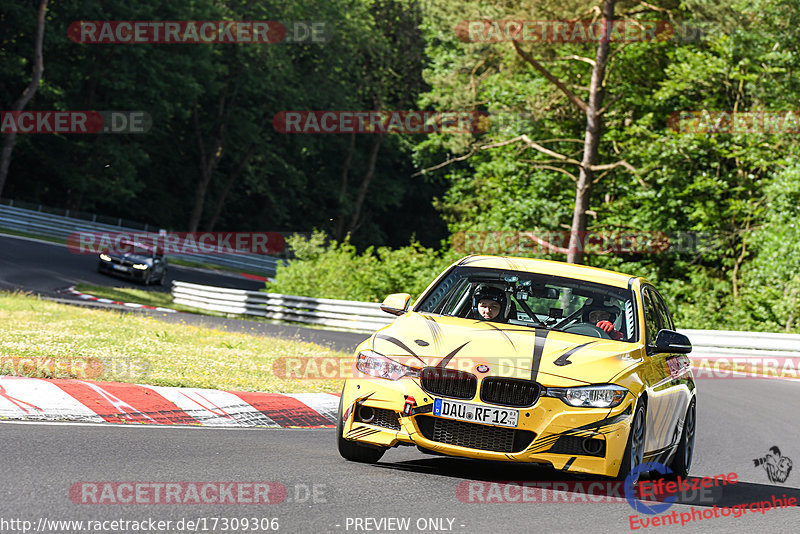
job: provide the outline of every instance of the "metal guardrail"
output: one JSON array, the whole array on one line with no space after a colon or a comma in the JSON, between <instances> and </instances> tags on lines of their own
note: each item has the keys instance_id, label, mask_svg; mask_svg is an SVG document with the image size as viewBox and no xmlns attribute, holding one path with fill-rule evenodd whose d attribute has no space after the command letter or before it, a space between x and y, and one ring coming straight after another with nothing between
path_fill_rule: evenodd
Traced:
<instances>
[{"instance_id":1,"label":"metal guardrail","mask_svg":"<svg viewBox=\"0 0 800 534\"><path fill-rule=\"evenodd\" d=\"M11 205L0 205L0 229L3 228L31 234L65 239L71 234L78 232L125 232L136 233L149 232L158 233L158 228L146 225L140 228L121 226L122 220L116 225L68 216L69 210L63 215L27 209ZM180 254L169 254L167 258L177 258L185 261L259 272L270 277L275 275L277 262L284 260L268 256L248 254L238 254L220 255L184 253Z\"/></svg>"},{"instance_id":2,"label":"metal guardrail","mask_svg":"<svg viewBox=\"0 0 800 534\"><path fill-rule=\"evenodd\" d=\"M240 315L250 315L301 323L342 328L364 333L370 333L391 323L396 318L381 311L379 304L345 300L323 299L241 290L219 288L177 281L172 284L173 302L202 309ZM722 358L800 358L800 335L794 334L701 330L684 329L679 331L688 336L694 348L690 356L694 359L706 358L716 360Z\"/></svg>"},{"instance_id":3,"label":"metal guardrail","mask_svg":"<svg viewBox=\"0 0 800 534\"><path fill-rule=\"evenodd\" d=\"M692 344L693 349L689 356L693 358L709 358L713 359L728 358L800 358L800 334L790 334L755 332L700 330L680 330L680 332L688 336Z\"/></svg>"},{"instance_id":4,"label":"metal guardrail","mask_svg":"<svg viewBox=\"0 0 800 534\"><path fill-rule=\"evenodd\" d=\"M390 323L394 319L381 310L379 304L353 301L305 297L244 290L221 288L175 281L172 287L172 296L175 303L207 310L240 315L258 316L270 319L346 329L359 332L369 333Z\"/></svg>"}]
</instances>

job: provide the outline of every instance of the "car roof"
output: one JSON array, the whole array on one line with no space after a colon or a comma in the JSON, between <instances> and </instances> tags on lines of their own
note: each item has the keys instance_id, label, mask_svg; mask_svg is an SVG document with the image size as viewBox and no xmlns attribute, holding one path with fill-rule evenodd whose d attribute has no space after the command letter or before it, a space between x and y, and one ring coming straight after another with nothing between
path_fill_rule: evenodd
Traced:
<instances>
[{"instance_id":1,"label":"car roof","mask_svg":"<svg viewBox=\"0 0 800 534\"><path fill-rule=\"evenodd\" d=\"M638 277L631 275L588 266L556 261L506 256L482 256L475 255L465 257L456 263L456 265L474 267L511 270L541 274L545 274L583 280L617 287L626 288Z\"/></svg>"}]
</instances>

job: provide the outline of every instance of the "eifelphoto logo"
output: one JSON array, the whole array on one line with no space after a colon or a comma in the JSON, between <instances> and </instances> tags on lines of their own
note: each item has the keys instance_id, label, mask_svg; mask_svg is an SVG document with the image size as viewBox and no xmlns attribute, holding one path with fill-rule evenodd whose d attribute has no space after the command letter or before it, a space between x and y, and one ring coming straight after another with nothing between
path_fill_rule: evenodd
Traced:
<instances>
[{"instance_id":1,"label":"eifelphoto logo","mask_svg":"<svg viewBox=\"0 0 800 534\"><path fill-rule=\"evenodd\" d=\"M791 472L793 465L792 461L787 457L782 455L780 449L776 446L772 446L765 456L753 460L755 467L763 467L767 474L769 480L774 483L784 483Z\"/></svg>"},{"instance_id":2,"label":"eifelphoto logo","mask_svg":"<svg viewBox=\"0 0 800 534\"><path fill-rule=\"evenodd\" d=\"M418 134L441 133L451 134L462 133L482 133L488 130L490 122L488 112L475 111L334 111L280 111L273 118L273 127L278 133L293 134L327 134L350 133L383 134Z\"/></svg>"},{"instance_id":3,"label":"eifelphoto logo","mask_svg":"<svg viewBox=\"0 0 800 534\"><path fill-rule=\"evenodd\" d=\"M71 111L39 110L37 111L0 111L0 133L7 134L11 133L22 134L136 134L147 133L152 127L152 119L149 113L145 111Z\"/></svg>"},{"instance_id":4,"label":"eifelphoto logo","mask_svg":"<svg viewBox=\"0 0 800 534\"><path fill-rule=\"evenodd\" d=\"M223 44L243 43L264 44L291 43L326 43L330 38L329 24L324 21L268 21L75 21L68 28L67 35L73 42L84 44Z\"/></svg>"},{"instance_id":5,"label":"eifelphoto logo","mask_svg":"<svg viewBox=\"0 0 800 534\"><path fill-rule=\"evenodd\" d=\"M750 111L744 112L730 111L700 110L698 111L676 111L671 113L667 120L667 127L679 134L795 134L800 133L800 111Z\"/></svg>"},{"instance_id":6,"label":"eifelphoto logo","mask_svg":"<svg viewBox=\"0 0 800 534\"><path fill-rule=\"evenodd\" d=\"M285 240L282 234L275 232L166 232L161 234L124 232L76 232L67 237L67 249L74 254L97 254L102 253L135 254L147 249L153 249L163 254L254 254L267 255L280 253L285 247Z\"/></svg>"}]
</instances>

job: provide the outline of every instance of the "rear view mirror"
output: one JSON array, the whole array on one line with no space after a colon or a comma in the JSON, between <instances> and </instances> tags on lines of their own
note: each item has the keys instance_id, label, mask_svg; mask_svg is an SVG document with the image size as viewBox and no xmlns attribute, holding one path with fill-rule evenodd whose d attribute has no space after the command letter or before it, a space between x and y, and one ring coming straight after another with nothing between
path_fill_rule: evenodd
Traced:
<instances>
[{"instance_id":1,"label":"rear view mirror","mask_svg":"<svg viewBox=\"0 0 800 534\"><path fill-rule=\"evenodd\" d=\"M399 316L404 314L407 310L410 299L410 294L404 293L398 293L394 294L391 294L386 297L381 305L381 310L387 313Z\"/></svg>"},{"instance_id":2,"label":"rear view mirror","mask_svg":"<svg viewBox=\"0 0 800 534\"><path fill-rule=\"evenodd\" d=\"M532 289L534 297L542 299L548 299L553 300L558 299L560 295L560 291L556 288L550 287L533 287Z\"/></svg>"},{"instance_id":3,"label":"rear view mirror","mask_svg":"<svg viewBox=\"0 0 800 534\"><path fill-rule=\"evenodd\" d=\"M662 329L657 334L654 347L652 347L652 352L657 353L674 353L687 354L692 351L691 343L687 336L668 329Z\"/></svg>"}]
</instances>

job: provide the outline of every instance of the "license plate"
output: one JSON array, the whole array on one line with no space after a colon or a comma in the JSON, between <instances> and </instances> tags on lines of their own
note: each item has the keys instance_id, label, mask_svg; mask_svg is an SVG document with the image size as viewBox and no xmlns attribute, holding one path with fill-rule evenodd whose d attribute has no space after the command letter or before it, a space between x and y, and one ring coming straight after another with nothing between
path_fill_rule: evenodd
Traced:
<instances>
[{"instance_id":1,"label":"license plate","mask_svg":"<svg viewBox=\"0 0 800 534\"><path fill-rule=\"evenodd\" d=\"M517 410L478 405L441 399L435 399L434 404L433 415L463 421L510 427L517 427L518 421L518 412Z\"/></svg>"},{"instance_id":2,"label":"license plate","mask_svg":"<svg viewBox=\"0 0 800 534\"><path fill-rule=\"evenodd\" d=\"M114 264L112 265L113 269L115 269L121 271L128 271L128 268L125 266Z\"/></svg>"}]
</instances>

